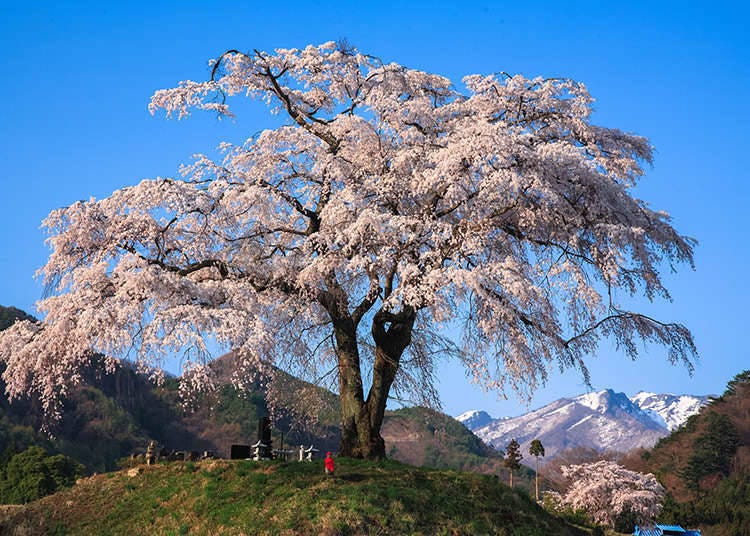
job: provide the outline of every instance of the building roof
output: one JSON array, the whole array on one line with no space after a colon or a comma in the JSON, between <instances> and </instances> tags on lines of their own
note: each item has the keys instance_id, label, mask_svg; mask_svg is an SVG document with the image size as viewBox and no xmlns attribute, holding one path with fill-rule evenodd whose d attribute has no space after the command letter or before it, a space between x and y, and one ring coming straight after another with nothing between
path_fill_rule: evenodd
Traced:
<instances>
[{"instance_id":1,"label":"building roof","mask_svg":"<svg viewBox=\"0 0 750 536\"><path fill-rule=\"evenodd\" d=\"M696 536L700 536L700 531L686 530L682 527L678 525L671 525L657 524L652 528L641 528L637 526L635 527L634 536L660 536L675 535Z\"/></svg>"}]
</instances>

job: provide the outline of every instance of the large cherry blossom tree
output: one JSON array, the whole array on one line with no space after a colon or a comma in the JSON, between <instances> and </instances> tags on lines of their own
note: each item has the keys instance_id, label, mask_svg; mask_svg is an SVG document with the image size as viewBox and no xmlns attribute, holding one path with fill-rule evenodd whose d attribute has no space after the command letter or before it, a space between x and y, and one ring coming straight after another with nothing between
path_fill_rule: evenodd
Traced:
<instances>
[{"instance_id":1,"label":"large cherry blossom tree","mask_svg":"<svg viewBox=\"0 0 750 536\"><path fill-rule=\"evenodd\" d=\"M602 460L594 463L568 466L562 466L563 475L571 482L566 492L560 497L560 504L575 510L583 510L597 523L613 527L618 516L627 512L634 517L636 523L642 526L651 526L661 511L665 490L658 482L653 474L644 474L628 470L613 461Z\"/></svg>"},{"instance_id":2,"label":"large cherry blossom tree","mask_svg":"<svg viewBox=\"0 0 750 536\"><path fill-rule=\"evenodd\" d=\"M197 109L228 116L233 95L259 99L283 119L283 126L260 132L239 145L223 144L221 157L200 156L176 178L156 178L116 191L107 199L83 201L52 212L45 221L52 255L40 272L50 292L39 304L43 322L19 322L0 336L0 350L9 395L36 393L51 413L92 355L105 354L111 365L123 357L157 369L167 355L182 351L186 392L210 385L209 350L220 346L234 351L238 381L251 370L273 376L272 363L312 379L335 378L341 402L342 454L370 458L384 457L384 444L379 432L389 395L430 402L436 396L432 382L436 358L446 352L464 362L471 378L486 388L528 395L547 378L549 367L578 368L588 380L584 359L609 337L635 358L639 339L667 346L669 361L690 364L696 352L690 332L679 324L665 323L623 307L618 299L634 295L669 298L659 269L693 261L693 241L677 233L666 213L653 210L632 192L653 152L646 138L590 124L592 99L583 84L567 79L527 78L502 74L466 76L459 87L441 76L381 61L349 47L330 43L299 49L224 53L213 65L210 79L155 92L149 108L180 118ZM440 333L461 331L463 343L455 345Z\"/></svg>"}]
</instances>

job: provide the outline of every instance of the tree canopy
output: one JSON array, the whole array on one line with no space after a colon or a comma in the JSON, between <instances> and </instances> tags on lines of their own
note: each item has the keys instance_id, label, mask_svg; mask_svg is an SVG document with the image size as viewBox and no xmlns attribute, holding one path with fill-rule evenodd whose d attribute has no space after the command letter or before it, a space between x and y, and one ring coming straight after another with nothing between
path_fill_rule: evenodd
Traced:
<instances>
[{"instance_id":1,"label":"tree canopy","mask_svg":"<svg viewBox=\"0 0 750 536\"><path fill-rule=\"evenodd\" d=\"M545 457L545 450L541 441L538 438L531 441L529 448L529 454L535 457L536 462L535 473L535 499L539 501L539 456Z\"/></svg>"},{"instance_id":2,"label":"tree canopy","mask_svg":"<svg viewBox=\"0 0 750 536\"><path fill-rule=\"evenodd\" d=\"M593 521L613 527L618 517L624 514L633 519L637 525L651 525L661 511L665 490L658 482L653 474L643 474L628 470L614 462L603 460L594 463L566 466L562 468L564 476L569 480L570 485L561 499L561 504L574 510L583 509Z\"/></svg>"},{"instance_id":3,"label":"tree canopy","mask_svg":"<svg viewBox=\"0 0 750 536\"><path fill-rule=\"evenodd\" d=\"M50 455L43 449L37 446L32 446L22 452L11 456L7 462L0 469L0 499L4 503L26 503L43 497L64 488L72 486L83 473L83 466L71 458L62 454Z\"/></svg>"},{"instance_id":4,"label":"tree canopy","mask_svg":"<svg viewBox=\"0 0 750 536\"><path fill-rule=\"evenodd\" d=\"M539 439L535 439L530 443L529 450L529 454L537 458L540 456L545 457L545 450L542 443Z\"/></svg>"},{"instance_id":5,"label":"tree canopy","mask_svg":"<svg viewBox=\"0 0 750 536\"><path fill-rule=\"evenodd\" d=\"M700 490L701 479L710 475L717 475L728 476L731 470L732 460L738 448L741 444L740 436L736 427L729 416L711 411L705 413L706 430L694 440L692 453L688 460L687 465L679 474L692 490Z\"/></svg>"},{"instance_id":6,"label":"tree canopy","mask_svg":"<svg viewBox=\"0 0 750 536\"><path fill-rule=\"evenodd\" d=\"M459 87L441 76L382 61L343 44L327 43L302 49L225 53L212 63L211 79L155 92L149 109L183 119L193 108L231 116L230 99L239 94L260 100L287 122L238 144L222 144L223 158L200 156L176 178L147 179L100 200L81 201L51 212L43 225L49 230L50 259L40 271L50 293L39 304L43 322L20 322L0 335L0 353L10 396L37 393L50 413L95 351L111 359L130 358L154 372L172 352L182 352L185 394L212 385L207 360L213 343L238 355L237 383L252 372L273 378L272 363L311 380L331 379L342 401L342 453L377 458L385 453L379 431L388 394L435 405L437 397L432 383L436 358L447 353L463 361L471 378L486 388L529 396L553 367L578 369L589 380L584 360L606 336L635 358L639 339L666 345L670 361L689 364L696 353L691 334L684 326L660 321L622 306L619 296L670 297L660 275L660 267L692 262L694 242L675 231L667 214L652 209L632 193L653 153L646 138L590 123L592 98L583 84L568 79L499 74L466 76ZM443 328L460 327L463 345L441 336Z\"/></svg>"}]
</instances>

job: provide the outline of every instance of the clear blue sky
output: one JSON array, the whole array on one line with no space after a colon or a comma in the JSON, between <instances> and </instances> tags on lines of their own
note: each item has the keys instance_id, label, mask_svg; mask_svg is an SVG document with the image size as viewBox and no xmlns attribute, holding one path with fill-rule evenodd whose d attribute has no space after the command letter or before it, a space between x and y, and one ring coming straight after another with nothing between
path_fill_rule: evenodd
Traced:
<instances>
[{"instance_id":1,"label":"clear blue sky","mask_svg":"<svg viewBox=\"0 0 750 536\"><path fill-rule=\"evenodd\" d=\"M0 0L0 41L2 74L0 118L0 303L33 311L42 289L32 273L44 264L47 254L39 224L51 209L93 196L99 198L143 178L172 175L193 153L211 151L222 139L237 142L268 124L268 116L260 105L243 107L236 121L217 122L213 116L200 114L180 123L150 116L145 108L153 91L187 79L203 80L209 75L207 61L227 49L296 47L344 38L367 53L459 80L465 74L504 71L532 76L565 76L585 82L596 99L594 122L648 136L656 148L656 161L637 192L654 207L670 211L680 232L699 239L694 273L686 267L667 278L675 301L641 307L664 320L681 322L692 328L702 357L691 379L684 369L667 366L662 348L648 348L635 364L606 347L590 362L594 388L608 387L631 394L639 390L703 394L720 392L728 379L750 365L745 335L750 331L747 276L750 260L747 236L750 201L747 130L750 125L750 33L746 28L748 9L740 2L381 2L195 2L61 3L37 2L27 5ZM446 412L454 415L471 408L484 408L495 416L515 415L526 408L515 399L505 401L468 385L458 368L444 366L440 388ZM576 374L555 375L530 403L535 408L556 398L582 393L586 388Z\"/></svg>"}]
</instances>

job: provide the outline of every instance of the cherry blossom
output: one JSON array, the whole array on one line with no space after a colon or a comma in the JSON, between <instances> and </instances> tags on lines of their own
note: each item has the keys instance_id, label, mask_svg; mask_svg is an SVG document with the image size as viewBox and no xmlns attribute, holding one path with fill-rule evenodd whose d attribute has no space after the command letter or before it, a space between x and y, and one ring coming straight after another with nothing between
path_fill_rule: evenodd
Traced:
<instances>
[{"instance_id":1,"label":"cherry blossom","mask_svg":"<svg viewBox=\"0 0 750 536\"><path fill-rule=\"evenodd\" d=\"M441 355L461 359L471 379L486 388L528 396L547 379L550 367L577 368L588 381L585 361L604 337L612 339L634 359L639 339L665 345L669 361L690 364L696 353L691 334L683 325L662 322L621 306L620 297L670 298L659 271L683 263L692 264L694 242L673 229L668 214L653 210L632 192L653 156L646 138L590 124L592 99L583 84L567 79L528 78L504 73L466 76L460 86L441 76L382 61L345 46L327 43L302 49L225 53L213 62L210 81L187 81L155 93L149 109L182 119L197 109L230 116L232 100L244 96L262 101L287 123L256 134L239 145L224 142L220 159L202 155L182 168L180 177L147 179L104 198L78 202L50 213L44 222L52 254L39 273L51 293L38 304L43 323L20 322L0 335L0 354L9 396L38 395L51 413L94 353L132 361L154 374L174 352L185 357L187 393L211 383L208 362L215 346L235 352L237 385L250 373L274 380L274 365L307 379L332 383L342 402L342 454L380 458L386 453L379 432L388 396L435 405L434 371ZM455 343L444 335L457 328L464 337Z\"/></svg>"},{"instance_id":2,"label":"cherry blossom","mask_svg":"<svg viewBox=\"0 0 750 536\"><path fill-rule=\"evenodd\" d=\"M618 515L628 511L633 513L639 525L650 526L661 511L665 490L652 474L643 474L626 469L615 462L605 460L593 463L561 467L563 474L570 482L568 490L560 498L560 504L576 510L583 510L597 523L613 526Z\"/></svg>"}]
</instances>

